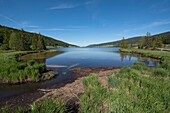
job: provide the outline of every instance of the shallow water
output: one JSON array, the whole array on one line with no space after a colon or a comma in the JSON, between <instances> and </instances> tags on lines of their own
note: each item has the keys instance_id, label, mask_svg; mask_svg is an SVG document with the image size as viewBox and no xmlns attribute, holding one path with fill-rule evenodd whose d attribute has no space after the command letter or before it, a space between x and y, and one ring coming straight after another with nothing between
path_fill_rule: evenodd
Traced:
<instances>
[{"instance_id":1,"label":"shallow water","mask_svg":"<svg viewBox=\"0 0 170 113\"><path fill-rule=\"evenodd\" d=\"M19 85L0 85L0 100L2 99L11 97L17 95L23 94L25 93L34 91L40 88L46 88L50 87L54 85L56 86L60 86L72 81L76 79L75 75L69 70L76 67L86 67L101 68L99 67L108 68L106 67L112 68L116 68L124 66L129 66L133 65L134 62L138 62L139 61L144 62L149 66L155 66L159 65L159 61L154 61L153 59L145 58L141 57L141 56L129 54L119 53L119 48L57 48L54 50L64 51L62 52L57 52L56 54L52 54L46 55L48 54L44 54L41 56L40 54L36 54L25 56L25 60L29 60L32 59L37 61L41 63L43 62L47 64L47 67L57 67L61 69L55 71L59 73L55 78L54 78L50 80L42 82L36 83L30 83Z\"/></svg>"}]
</instances>

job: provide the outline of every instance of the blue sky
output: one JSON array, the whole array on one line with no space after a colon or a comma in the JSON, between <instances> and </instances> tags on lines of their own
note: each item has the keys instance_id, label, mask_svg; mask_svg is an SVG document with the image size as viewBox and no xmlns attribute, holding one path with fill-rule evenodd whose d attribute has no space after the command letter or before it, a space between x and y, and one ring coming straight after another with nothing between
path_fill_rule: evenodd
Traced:
<instances>
[{"instance_id":1,"label":"blue sky","mask_svg":"<svg viewBox=\"0 0 170 113\"><path fill-rule=\"evenodd\" d=\"M6 26L12 27L20 29L22 28L27 31L39 33L64 41L81 46L85 46L89 44L105 42L113 41L122 39L122 37L128 38L130 37L144 35L148 32L151 32L151 34L155 34L163 32L170 31L170 0L0 0L0 24Z\"/></svg>"}]
</instances>

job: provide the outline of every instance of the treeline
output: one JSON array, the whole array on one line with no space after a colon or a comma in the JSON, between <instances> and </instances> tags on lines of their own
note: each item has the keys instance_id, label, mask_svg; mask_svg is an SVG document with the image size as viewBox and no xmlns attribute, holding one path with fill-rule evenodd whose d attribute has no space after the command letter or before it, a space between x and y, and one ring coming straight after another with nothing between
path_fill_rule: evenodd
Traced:
<instances>
[{"instance_id":1,"label":"treeline","mask_svg":"<svg viewBox=\"0 0 170 113\"><path fill-rule=\"evenodd\" d=\"M110 42L98 44L93 44L86 47L120 47L121 45L122 40L120 40L116 41ZM150 38L159 37L159 36L163 37L163 44L170 44L170 32L163 32L165 33L161 33L154 35L150 36ZM130 44L137 45L139 41L140 42L142 40L143 40L147 37L145 36L137 36L135 37L124 39L129 45L130 47Z\"/></svg>"},{"instance_id":2,"label":"treeline","mask_svg":"<svg viewBox=\"0 0 170 113\"><path fill-rule=\"evenodd\" d=\"M36 35L35 34L31 36L31 35L26 33L23 29L17 31L15 30L10 30L6 28L4 29L0 29L0 49L3 50L22 50L20 51L29 50L45 50L46 48L44 41L44 37L40 34Z\"/></svg>"},{"instance_id":3,"label":"treeline","mask_svg":"<svg viewBox=\"0 0 170 113\"><path fill-rule=\"evenodd\" d=\"M27 32L22 29L20 30L3 26L0 25L0 49L3 50L7 50L11 49L14 50L42 50L46 49L46 45L47 46L59 47L58 46L63 47L76 46L57 40L54 39L46 36L44 36L40 34L33 33Z\"/></svg>"},{"instance_id":4,"label":"treeline","mask_svg":"<svg viewBox=\"0 0 170 113\"><path fill-rule=\"evenodd\" d=\"M132 40L131 41L130 43L125 40L123 36L123 38L120 44L120 47L125 49L128 48L132 48L136 46L140 49L151 49L162 48L166 48L168 43L169 45L170 43L170 38L167 36L159 35L151 36L151 33L147 32L145 37L142 37L137 43Z\"/></svg>"}]
</instances>

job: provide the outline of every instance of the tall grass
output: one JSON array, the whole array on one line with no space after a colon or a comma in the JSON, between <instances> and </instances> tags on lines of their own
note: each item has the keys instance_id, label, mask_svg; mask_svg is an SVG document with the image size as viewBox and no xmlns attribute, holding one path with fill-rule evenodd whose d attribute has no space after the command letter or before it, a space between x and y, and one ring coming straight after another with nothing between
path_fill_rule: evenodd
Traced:
<instances>
[{"instance_id":1,"label":"tall grass","mask_svg":"<svg viewBox=\"0 0 170 113\"><path fill-rule=\"evenodd\" d=\"M28 53L26 52L4 52L0 54L0 80L1 82L12 83L16 83L28 81L38 81L41 77L42 71L43 73L46 69L46 65L44 64L38 64L38 63L34 61L22 62L18 60L18 57L22 55Z\"/></svg>"},{"instance_id":2,"label":"tall grass","mask_svg":"<svg viewBox=\"0 0 170 113\"><path fill-rule=\"evenodd\" d=\"M103 113L111 113L109 112L118 113L146 113L144 112L151 113L169 113L170 109L170 89L169 74L170 70L167 69L168 67L169 66L164 64L158 67L154 68L151 69L144 64L142 63L136 63L131 67L125 67L121 69L117 74L116 72L116 76L109 76L108 79L108 86L110 87L105 87L100 84L98 77L94 75L88 77L83 81L87 81L84 84L87 88L85 93L83 95L80 100L80 112L85 113L91 112L92 113L102 112ZM112 89L109 88L112 87Z\"/></svg>"},{"instance_id":3,"label":"tall grass","mask_svg":"<svg viewBox=\"0 0 170 113\"><path fill-rule=\"evenodd\" d=\"M64 113L66 111L66 107L64 103L65 102L63 102L60 100L56 102L52 99L46 99L35 103L31 105L31 113Z\"/></svg>"},{"instance_id":4,"label":"tall grass","mask_svg":"<svg viewBox=\"0 0 170 113\"><path fill-rule=\"evenodd\" d=\"M83 82L84 84L87 88L87 89L83 96L81 96L80 101L80 106L81 106L79 110L80 110L81 113L97 113L101 112L104 113L105 109L105 104L107 100L105 99L107 98L109 93L108 92L107 88L103 87L99 82L99 77L95 75L90 75L89 77L85 78Z\"/></svg>"}]
</instances>

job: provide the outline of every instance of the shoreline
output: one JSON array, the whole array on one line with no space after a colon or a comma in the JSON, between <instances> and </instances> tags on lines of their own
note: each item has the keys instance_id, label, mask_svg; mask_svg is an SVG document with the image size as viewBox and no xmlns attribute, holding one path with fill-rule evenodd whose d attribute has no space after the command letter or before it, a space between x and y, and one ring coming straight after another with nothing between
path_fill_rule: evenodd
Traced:
<instances>
[{"instance_id":1,"label":"shoreline","mask_svg":"<svg viewBox=\"0 0 170 113\"><path fill-rule=\"evenodd\" d=\"M55 75L56 77L58 73L49 71L45 72L44 72L39 80L28 80L30 79L26 80L25 80L21 82L10 82L0 81L0 86L1 84L12 85L19 85L32 83L36 83L44 81L49 80L55 77ZM49 75L51 76L48 76Z\"/></svg>"},{"instance_id":2,"label":"shoreline","mask_svg":"<svg viewBox=\"0 0 170 113\"><path fill-rule=\"evenodd\" d=\"M111 74L120 70L120 68L83 68L75 68L70 71L73 71L75 73L76 79L70 83L62 84L61 82L61 86L55 86L55 85L45 89L38 89L35 91L25 93L20 95L7 98L1 100L0 103L1 108L2 108L6 105L10 106L10 109L15 109L18 107L25 107L23 108L28 109L30 108L30 104L32 104L32 103L45 98L52 98L50 97L57 99L61 98L67 101L72 104L75 103L77 106L78 102L78 97L80 97L82 93L83 95L84 89L84 88L82 80L87 76L92 73L97 74L99 74L100 79L101 78L105 78ZM80 70L82 71L77 71ZM69 94L71 95L66 95Z\"/></svg>"},{"instance_id":3,"label":"shoreline","mask_svg":"<svg viewBox=\"0 0 170 113\"><path fill-rule=\"evenodd\" d=\"M46 55L48 53L52 53L59 52L59 53L62 51L54 50L45 50L43 51L14 51L11 53L8 51L3 51L2 58L3 57L4 57L3 55L6 55L13 58L11 61L18 63L16 67L16 70L17 68L19 72L21 69L20 70L18 69L23 67L23 65L23 63L25 63L24 65L28 65L26 66L24 68L24 69L30 66L28 66L29 65L33 66L36 62L38 64L35 66L40 65L38 66L43 65L43 63L39 63L34 60L34 62L31 62L32 63L28 64L29 62L29 61L33 61L32 59L24 60L26 61L22 60L22 57L32 54L37 54L42 53L40 54L45 54L43 57L47 57ZM42 81L48 80L55 77L58 74L50 71L52 70L48 70L46 66L46 65L45 63L43 67L40 67L41 69L44 68L43 70L39 70L39 72L37 72L41 75L37 78L32 78L28 76L30 74L27 74L27 77L21 80L19 79L21 78L16 78L18 79L14 81L6 79L2 79L0 80L0 84L6 84L13 85L29 83L34 83ZM29 70L30 72L35 71L33 70ZM14 68L15 66L17 64L14 64ZM18 68L17 66L22 66Z\"/></svg>"},{"instance_id":4,"label":"shoreline","mask_svg":"<svg viewBox=\"0 0 170 113\"><path fill-rule=\"evenodd\" d=\"M160 62L170 62L170 52L166 51L159 51L155 50L154 51L152 50L135 49L120 49L120 53L121 52L125 53L138 54L145 57L156 59L160 60Z\"/></svg>"}]
</instances>

